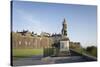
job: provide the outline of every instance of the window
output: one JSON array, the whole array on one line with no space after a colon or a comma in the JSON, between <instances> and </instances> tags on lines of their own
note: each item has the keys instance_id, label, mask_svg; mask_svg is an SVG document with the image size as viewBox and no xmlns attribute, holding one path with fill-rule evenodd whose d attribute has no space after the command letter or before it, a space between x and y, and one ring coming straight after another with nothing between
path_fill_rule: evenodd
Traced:
<instances>
[{"instance_id":1,"label":"window","mask_svg":"<svg viewBox=\"0 0 100 67\"><path fill-rule=\"evenodd\" d=\"M21 41L19 41L19 45L21 45Z\"/></svg>"},{"instance_id":2,"label":"window","mask_svg":"<svg viewBox=\"0 0 100 67\"><path fill-rule=\"evenodd\" d=\"M27 41L25 41L25 45L27 46Z\"/></svg>"}]
</instances>

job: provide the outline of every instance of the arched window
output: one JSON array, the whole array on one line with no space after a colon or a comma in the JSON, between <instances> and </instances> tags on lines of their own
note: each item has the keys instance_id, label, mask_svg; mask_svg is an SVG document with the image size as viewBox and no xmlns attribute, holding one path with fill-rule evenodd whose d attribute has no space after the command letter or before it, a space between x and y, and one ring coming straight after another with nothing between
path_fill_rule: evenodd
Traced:
<instances>
[{"instance_id":1,"label":"arched window","mask_svg":"<svg viewBox=\"0 0 100 67\"><path fill-rule=\"evenodd\" d=\"M25 41L25 45L27 46L27 41Z\"/></svg>"},{"instance_id":2,"label":"arched window","mask_svg":"<svg viewBox=\"0 0 100 67\"><path fill-rule=\"evenodd\" d=\"M19 41L19 45L21 45L21 41Z\"/></svg>"},{"instance_id":3,"label":"arched window","mask_svg":"<svg viewBox=\"0 0 100 67\"><path fill-rule=\"evenodd\" d=\"M30 47L30 42L28 43L29 45Z\"/></svg>"}]
</instances>

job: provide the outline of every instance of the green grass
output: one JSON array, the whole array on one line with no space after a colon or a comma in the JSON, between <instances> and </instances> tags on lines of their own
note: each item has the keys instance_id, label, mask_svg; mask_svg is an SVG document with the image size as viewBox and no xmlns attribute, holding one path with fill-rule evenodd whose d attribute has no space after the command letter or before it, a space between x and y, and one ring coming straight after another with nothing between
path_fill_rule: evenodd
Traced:
<instances>
[{"instance_id":1,"label":"green grass","mask_svg":"<svg viewBox=\"0 0 100 67\"><path fill-rule=\"evenodd\" d=\"M97 57L97 55L96 51L93 50L93 52L89 52L82 48L78 48L73 50L75 50L75 51L81 54L84 53L91 56Z\"/></svg>"},{"instance_id":2,"label":"green grass","mask_svg":"<svg viewBox=\"0 0 100 67\"><path fill-rule=\"evenodd\" d=\"M14 47L12 51L13 53L13 57L26 57L36 55L43 55L43 49L14 49Z\"/></svg>"}]
</instances>

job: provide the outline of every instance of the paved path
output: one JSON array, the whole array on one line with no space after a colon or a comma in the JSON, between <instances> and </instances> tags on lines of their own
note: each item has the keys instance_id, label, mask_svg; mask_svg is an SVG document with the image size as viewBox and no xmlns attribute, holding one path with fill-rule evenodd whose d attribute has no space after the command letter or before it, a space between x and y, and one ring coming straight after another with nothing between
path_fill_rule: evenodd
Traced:
<instances>
[{"instance_id":1,"label":"paved path","mask_svg":"<svg viewBox=\"0 0 100 67\"><path fill-rule=\"evenodd\" d=\"M84 56L80 54L73 51L71 51L71 56L63 57L45 57L39 56L35 56L24 58L20 58L13 61L13 66L18 66L31 65L37 65L48 64L61 63L66 63L79 62L93 61L94 61L94 60L86 56Z\"/></svg>"},{"instance_id":2,"label":"paved path","mask_svg":"<svg viewBox=\"0 0 100 67\"><path fill-rule=\"evenodd\" d=\"M90 61L92 60L87 59L84 57L80 56L76 56L64 57L43 57L45 58L41 57L36 57L32 56L34 57L25 58L21 58L17 60L14 60L13 62L14 66L18 66L29 65L35 65L48 64L61 63L66 63L79 62Z\"/></svg>"}]
</instances>

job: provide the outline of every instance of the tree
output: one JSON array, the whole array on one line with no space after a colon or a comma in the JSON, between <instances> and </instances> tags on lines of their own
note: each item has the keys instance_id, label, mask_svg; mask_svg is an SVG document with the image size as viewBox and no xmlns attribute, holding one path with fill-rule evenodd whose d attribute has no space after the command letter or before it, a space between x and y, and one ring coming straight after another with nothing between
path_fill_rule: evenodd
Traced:
<instances>
[{"instance_id":1,"label":"tree","mask_svg":"<svg viewBox=\"0 0 100 67\"><path fill-rule=\"evenodd\" d=\"M96 57L97 57L97 47L94 46L90 46L86 48L86 51L90 54Z\"/></svg>"}]
</instances>

